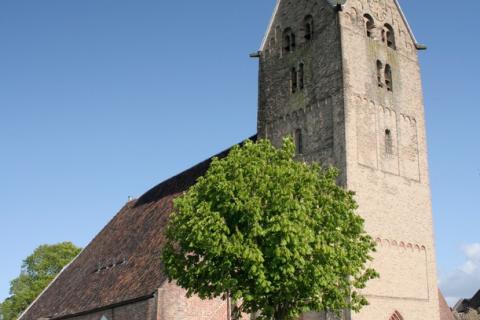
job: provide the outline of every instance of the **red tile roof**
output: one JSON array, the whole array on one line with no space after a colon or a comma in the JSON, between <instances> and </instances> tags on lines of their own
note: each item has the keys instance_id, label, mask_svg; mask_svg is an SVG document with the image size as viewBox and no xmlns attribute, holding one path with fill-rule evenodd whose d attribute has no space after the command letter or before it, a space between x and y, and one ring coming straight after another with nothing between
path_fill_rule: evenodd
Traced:
<instances>
[{"instance_id":1,"label":"red tile roof","mask_svg":"<svg viewBox=\"0 0 480 320\"><path fill-rule=\"evenodd\" d=\"M33 304L27 310L20 319L25 320L36 320L41 317L50 318L60 318L70 315L74 315L150 296L159 288L166 279L162 271L161 252L165 240L164 232L169 216L172 211L172 200L195 183L198 178L206 172L211 161L209 159L178 175L160 184L149 191L137 200L127 203L121 210L81 253L57 278ZM229 153L227 149L216 156L222 157Z\"/></svg>"},{"instance_id":2,"label":"red tile roof","mask_svg":"<svg viewBox=\"0 0 480 320\"><path fill-rule=\"evenodd\" d=\"M452 312L445 299L443 295L439 289L439 295L440 315L440 320L456 320Z\"/></svg>"}]
</instances>

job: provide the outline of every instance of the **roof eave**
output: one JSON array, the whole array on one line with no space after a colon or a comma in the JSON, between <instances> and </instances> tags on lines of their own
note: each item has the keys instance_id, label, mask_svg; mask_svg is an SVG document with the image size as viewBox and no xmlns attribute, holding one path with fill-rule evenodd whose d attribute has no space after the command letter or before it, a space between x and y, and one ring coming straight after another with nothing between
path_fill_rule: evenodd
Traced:
<instances>
[{"instance_id":1,"label":"roof eave","mask_svg":"<svg viewBox=\"0 0 480 320\"><path fill-rule=\"evenodd\" d=\"M411 27L398 0L394 0L394 2L396 5L400 13L401 17L405 24L414 44L416 49L419 50L426 50L427 48L427 46L418 42L412 28Z\"/></svg>"},{"instance_id":2,"label":"roof eave","mask_svg":"<svg viewBox=\"0 0 480 320\"><path fill-rule=\"evenodd\" d=\"M75 258L71 260L68 264L63 267L62 269L47 286L26 309L22 312L18 318L20 320L24 317L37 302L44 294L57 280L62 274L66 270L76 261L85 250L85 248L83 248ZM52 317L48 316L45 316L45 319L49 319ZM42 319L44 318L39 318Z\"/></svg>"},{"instance_id":3,"label":"roof eave","mask_svg":"<svg viewBox=\"0 0 480 320\"><path fill-rule=\"evenodd\" d=\"M264 36L259 50L260 52L264 50L265 47L268 40L268 37L273 26L274 20L277 14L281 0L277 0L276 3L272 16L271 16L267 30Z\"/></svg>"}]
</instances>

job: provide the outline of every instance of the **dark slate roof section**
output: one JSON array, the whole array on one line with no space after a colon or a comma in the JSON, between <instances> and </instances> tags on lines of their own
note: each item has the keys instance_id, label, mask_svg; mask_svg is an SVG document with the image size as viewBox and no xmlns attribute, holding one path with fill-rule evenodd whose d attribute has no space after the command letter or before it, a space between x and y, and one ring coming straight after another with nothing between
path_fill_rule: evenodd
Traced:
<instances>
[{"instance_id":1,"label":"dark slate roof section","mask_svg":"<svg viewBox=\"0 0 480 320\"><path fill-rule=\"evenodd\" d=\"M476 310L480 308L480 289L472 298L468 299L462 299L457 302L453 308L453 310L454 310L460 313L464 313L468 312L469 309L473 309Z\"/></svg>"},{"instance_id":2,"label":"dark slate roof section","mask_svg":"<svg viewBox=\"0 0 480 320\"><path fill-rule=\"evenodd\" d=\"M461 299L454 305L453 310L460 313L464 313L464 312L468 311L468 301L465 301L469 299Z\"/></svg>"},{"instance_id":3,"label":"dark slate roof section","mask_svg":"<svg viewBox=\"0 0 480 320\"><path fill-rule=\"evenodd\" d=\"M470 304L472 308L476 309L480 308L480 290L470 299L469 300Z\"/></svg>"},{"instance_id":4,"label":"dark slate roof section","mask_svg":"<svg viewBox=\"0 0 480 320\"><path fill-rule=\"evenodd\" d=\"M150 296L167 280L162 270L161 251L165 241L164 231L173 207L172 200L195 183L197 179L205 173L209 166L211 158L174 177L163 182L146 193L138 200L127 203L120 211L71 264L66 267L19 319L24 320L36 320L40 318L59 319L116 305ZM222 157L227 155L230 149L215 156ZM256 135L249 139L256 140Z\"/></svg>"}]
</instances>

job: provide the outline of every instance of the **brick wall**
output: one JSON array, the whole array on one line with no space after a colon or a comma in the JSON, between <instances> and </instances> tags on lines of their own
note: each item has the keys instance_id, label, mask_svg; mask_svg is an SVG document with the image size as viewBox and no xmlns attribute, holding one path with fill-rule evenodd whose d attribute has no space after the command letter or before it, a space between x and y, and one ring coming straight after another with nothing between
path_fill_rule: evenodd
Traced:
<instances>
[{"instance_id":1,"label":"brick wall","mask_svg":"<svg viewBox=\"0 0 480 320\"><path fill-rule=\"evenodd\" d=\"M195 296L188 299L186 296L186 291L172 283L166 283L158 290L158 309L157 320L225 320L227 317L227 305L226 301L220 299L210 300L202 300ZM247 315L244 315L244 320L250 319Z\"/></svg>"}]
</instances>

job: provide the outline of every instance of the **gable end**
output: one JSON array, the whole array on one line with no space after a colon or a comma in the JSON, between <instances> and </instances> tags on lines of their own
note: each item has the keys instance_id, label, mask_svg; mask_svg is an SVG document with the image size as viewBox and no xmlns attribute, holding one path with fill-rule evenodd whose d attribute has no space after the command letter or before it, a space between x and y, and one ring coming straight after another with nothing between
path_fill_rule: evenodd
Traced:
<instances>
[{"instance_id":1,"label":"gable end","mask_svg":"<svg viewBox=\"0 0 480 320\"><path fill-rule=\"evenodd\" d=\"M417 50L424 50L428 48L424 45L419 43L416 38L414 33L398 0L394 0L394 2L397 7L399 12L402 19L405 24L409 34ZM277 0L273 13L268 25L267 30L263 38L259 51L262 52L265 48L268 41L268 37L272 30L275 18L279 10L280 5L282 0ZM344 4L349 0L326 0L333 8L340 6L340 8L343 8Z\"/></svg>"}]
</instances>

